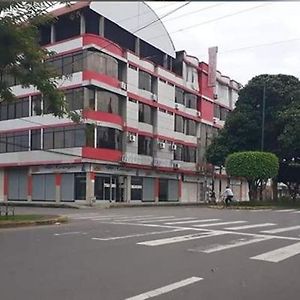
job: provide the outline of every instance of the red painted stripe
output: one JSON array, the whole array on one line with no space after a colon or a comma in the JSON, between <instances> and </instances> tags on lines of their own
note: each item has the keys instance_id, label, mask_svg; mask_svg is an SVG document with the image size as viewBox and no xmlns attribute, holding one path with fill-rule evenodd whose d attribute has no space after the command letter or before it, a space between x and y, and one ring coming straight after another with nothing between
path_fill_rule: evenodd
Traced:
<instances>
[{"instance_id":1,"label":"red painted stripe","mask_svg":"<svg viewBox=\"0 0 300 300\"><path fill-rule=\"evenodd\" d=\"M3 186L4 196L7 196L8 194L8 175L6 170L4 170L4 177Z\"/></svg>"},{"instance_id":2,"label":"red painted stripe","mask_svg":"<svg viewBox=\"0 0 300 300\"><path fill-rule=\"evenodd\" d=\"M27 183L27 192L28 196L32 196L32 175L28 175L27 180L28 178Z\"/></svg>"},{"instance_id":3,"label":"red painted stripe","mask_svg":"<svg viewBox=\"0 0 300 300\"><path fill-rule=\"evenodd\" d=\"M117 162L121 161L122 156L122 152L118 150L109 149L99 148L85 147L83 148L82 149L82 156L85 158L95 159L99 160L108 161L113 161Z\"/></svg>"},{"instance_id":4,"label":"red painted stripe","mask_svg":"<svg viewBox=\"0 0 300 300\"><path fill-rule=\"evenodd\" d=\"M57 186L61 186L61 174L55 174L55 185Z\"/></svg>"},{"instance_id":5,"label":"red painted stripe","mask_svg":"<svg viewBox=\"0 0 300 300\"><path fill-rule=\"evenodd\" d=\"M109 51L115 54L123 57L124 56L124 52L122 48L117 44L101 36L97 35L90 34L86 34L84 35L83 36L83 45L87 45L92 44L99 46L101 48L105 48L105 50Z\"/></svg>"},{"instance_id":6,"label":"red painted stripe","mask_svg":"<svg viewBox=\"0 0 300 300\"><path fill-rule=\"evenodd\" d=\"M114 114L98 111L88 110L84 110L82 113L83 118L99 121L101 121L111 123L122 126L124 125L124 122L121 116Z\"/></svg>"},{"instance_id":7,"label":"red painted stripe","mask_svg":"<svg viewBox=\"0 0 300 300\"><path fill-rule=\"evenodd\" d=\"M107 75L88 70L86 70L82 72L82 79L83 81L87 80L96 80L103 83L107 84L115 88L120 88L120 84L119 80L116 79Z\"/></svg>"}]
</instances>

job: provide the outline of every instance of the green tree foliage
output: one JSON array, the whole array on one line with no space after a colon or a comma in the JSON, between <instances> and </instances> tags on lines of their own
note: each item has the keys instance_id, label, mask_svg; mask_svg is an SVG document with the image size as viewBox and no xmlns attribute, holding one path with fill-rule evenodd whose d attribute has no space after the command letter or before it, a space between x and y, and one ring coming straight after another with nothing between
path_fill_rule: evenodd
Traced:
<instances>
[{"instance_id":1,"label":"green tree foliage","mask_svg":"<svg viewBox=\"0 0 300 300\"><path fill-rule=\"evenodd\" d=\"M276 176L277 176L279 168L279 162L278 158L274 154L266 152L250 151L244 152L238 152L230 154L226 159L225 165L226 171L230 176L243 177L247 179L249 186L249 196L250 200L256 200L257 192L257 188L259 183L264 180L265 181Z\"/></svg>"},{"instance_id":2,"label":"green tree foliage","mask_svg":"<svg viewBox=\"0 0 300 300\"><path fill-rule=\"evenodd\" d=\"M57 80L61 78L54 72L52 68L43 63L48 58L53 54L39 45L39 26L54 20L48 13L49 8L53 7L58 2L48 1L1 1L0 6L0 97L0 101L10 101L15 98L10 87L9 80L16 77L16 81L24 87L34 86L41 92L44 98L50 106L51 110L55 116L62 117L67 114L69 116L76 119L76 114L68 112L66 109L63 93L57 89Z\"/></svg>"},{"instance_id":3,"label":"green tree foliage","mask_svg":"<svg viewBox=\"0 0 300 300\"><path fill-rule=\"evenodd\" d=\"M278 156L281 162L285 159L300 156L300 82L295 76L283 75L259 75L250 80L246 86L240 91L238 100L235 109L227 118L224 128L220 130L219 135L213 140L206 153L208 161L216 165L223 165L227 156L231 153L241 151L257 151L261 149L262 114L263 90L265 85L266 93L264 143L264 151L272 152Z\"/></svg>"}]
</instances>

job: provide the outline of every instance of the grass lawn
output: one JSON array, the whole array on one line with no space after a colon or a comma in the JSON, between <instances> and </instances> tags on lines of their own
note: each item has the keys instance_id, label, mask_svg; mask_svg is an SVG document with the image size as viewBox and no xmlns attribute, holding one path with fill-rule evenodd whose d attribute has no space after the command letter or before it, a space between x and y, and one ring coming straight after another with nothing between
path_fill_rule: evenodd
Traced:
<instances>
[{"instance_id":1,"label":"grass lawn","mask_svg":"<svg viewBox=\"0 0 300 300\"><path fill-rule=\"evenodd\" d=\"M0 216L0 223L3 222L11 221L16 222L31 221L44 220L49 218L53 216L41 215L19 215L11 216L13 215L6 216L2 216L4 215Z\"/></svg>"}]
</instances>

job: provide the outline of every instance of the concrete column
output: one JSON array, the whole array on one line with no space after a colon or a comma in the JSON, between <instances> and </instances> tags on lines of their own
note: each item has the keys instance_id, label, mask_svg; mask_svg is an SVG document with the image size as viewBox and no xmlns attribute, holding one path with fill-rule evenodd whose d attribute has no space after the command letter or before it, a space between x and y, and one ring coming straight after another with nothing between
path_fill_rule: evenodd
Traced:
<instances>
[{"instance_id":1,"label":"concrete column","mask_svg":"<svg viewBox=\"0 0 300 300\"><path fill-rule=\"evenodd\" d=\"M131 201L131 176L126 176L125 180L124 189L124 200L126 203L130 203Z\"/></svg>"},{"instance_id":2,"label":"concrete column","mask_svg":"<svg viewBox=\"0 0 300 300\"><path fill-rule=\"evenodd\" d=\"M159 178L155 178L154 184L155 194L154 192L155 200L154 198L155 202L159 202Z\"/></svg>"},{"instance_id":3,"label":"concrete column","mask_svg":"<svg viewBox=\"0 0 300 300\"><path fill-rule=\"evenodd\" d=\"M168 67L168 55L166 54L164 54L163 61L163 67L166 68Z\"/></svg>"},{"instance_id":4,"label":"concrete column","mask_svg":"<svg viewBox=\"0 0 300 300\"><path fill-rule=\"evenodd\" d=\"M32 201L32 176L30 168L28 169L27 182L27 201L30 202Z\"/></svg>"},{"instance_id":5,"label":"concrete column","mask_svg":"<svg viewBox=\"0 0 300 300\"><path fill-rule=\"evenodd\" d=\"M4 198L4 169L0 169L0 201L3 201L4 200L3 196Z\"/></svg>"},{"instance_id":6,"label":"concrete column","mask_svg":"<svg viewBox=\"0 0 300 300\"><path fill-rule=\"evenodd\" d=\"M138 56L140 56L140 39L137 37L136 36L135 43L135 54Z\"/></svg>"},{"instance_id":7,"label":"concrete column","mask_svg":"<svg viewBox=\"0 0 300 300\"><path fill-rule=\"evenodd\" d=\"M54 43L56 40L55 28L54 24L51 24L51 32L50 43Z\"/></svg>"},{"instance_id":8,"label":"concrete column","mask_svg":"<svg viewBox=\"0 0 300 300\"><path fill-rule=\"evenodd\" d=\"M55 194L55 202L58 203L61 201L61 174L55 174L55 189L56 187Z\"/></svg>"},{"instance_id":9,"label":"concrete column","mask_svg":"<svg viewBox=\"0 0 300 300\"><path fill-rule=\"evenodd\" d=\"M94 192L95 188L95 173L93 172L87 172L86 175L86 201L88 205L92 205L95 196Z\"/></svg>"},{"instance_id":10,"label":"concrete column","mask_svg":"<svg viewBox=\"0 0 300 300\"><path fill-rule=\"evenodd\" d=\"M83 13L81 13L80 16L80 33L81 35L86 33L86 28L85 17Z\"/></svg>"},{"instance_id":11,"label":"concrete column","mask_svg":"<svg viewBox=\"0 0 300 300\"><path fill-rule=\"evenodd\" d=\"M8 173L6 169L4 169L4 173L3 186L3 201L6 202L8 201Z\"/></svg>"},{"instance_id":12,"label":"concrete column","mask_svg":"<svg viewBox=\"0 0 300 300\"><path fill-rule=\"evenodd\" d=\"M178 187L178 201L181 202L182 198L182 178L179 174Z\"/></svg>"},{"instance_id":13,"label":"concrete column","mask_svg":"<svg viewBox=\"0 0 300 300\"><path fill-rule=\"evenodd\" d=\"M105 20L103 16L100 16L99 19L99 34L100 36L104 36L104 25L105 27L104 23L104 19Z\"/></svg>"}]
</instances>

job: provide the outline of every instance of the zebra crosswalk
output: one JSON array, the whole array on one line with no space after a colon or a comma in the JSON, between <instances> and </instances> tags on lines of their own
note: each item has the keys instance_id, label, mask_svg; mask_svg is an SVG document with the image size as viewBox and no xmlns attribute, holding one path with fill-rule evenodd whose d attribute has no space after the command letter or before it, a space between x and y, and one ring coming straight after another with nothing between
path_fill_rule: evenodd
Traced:
<instances>
[{"instance_id":1,"label":"zebra crosswalk","mask_svg":"<svg viewBox=\"0 0 300 300\"><path fill-rule=\"evenodd\" d=\"M276 240L286 244L276 249L267 249L267 251L262 253L256 253L249 257L251 260L277 263L300 254L300 226L294 223L283 226L274 222L253 222L241 219L233 220L218 218L200 218L196 216L185 216L145 214L134 215L130 214L114 213L105 214L95 213L80 213L68 216L73 220L84 220L106 224L121 226L127 226L127 228L131 228L135 226L140 227L139 232L132 232L119 236L96 236L90 237L92 240L100 242L116 242L119 240L123 240L133 241L138 247L163 247L169 245L186 245L186 250L196 253L203 253L208 255L217 252L233 250L236 248L247 247L253 244L258 244L265 245L271 241ZM298 213L298 211L287 209L283 210L274 210L275 213ZM66 233L63 233L56 236L77 236ZM156 228L152 231L143 231L148 228ZM281 234L294 234L293 236L279 235ZM83 236L88 238L88 233ZM288 245L285 243L293 243ZM189 245L193 243L192 247Z\"/></svg>"}]
</instances>

